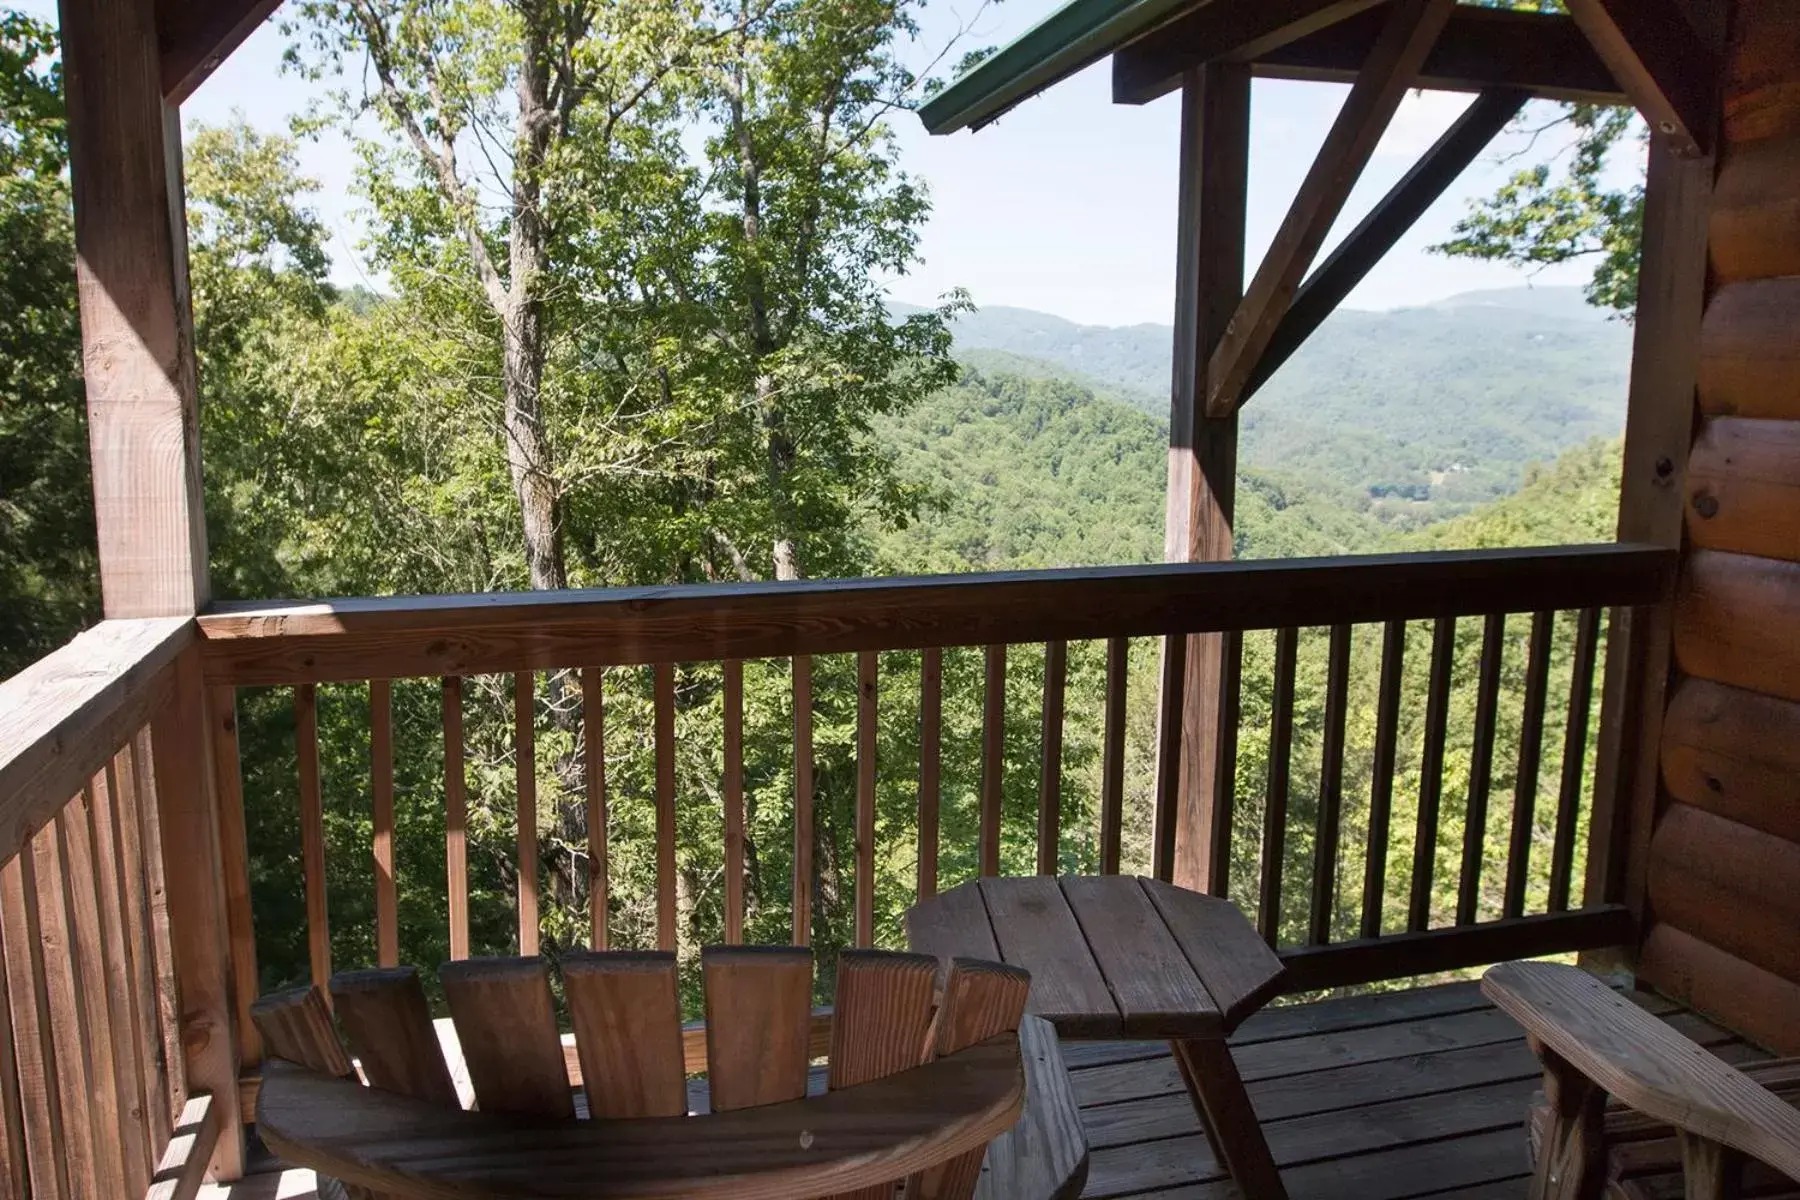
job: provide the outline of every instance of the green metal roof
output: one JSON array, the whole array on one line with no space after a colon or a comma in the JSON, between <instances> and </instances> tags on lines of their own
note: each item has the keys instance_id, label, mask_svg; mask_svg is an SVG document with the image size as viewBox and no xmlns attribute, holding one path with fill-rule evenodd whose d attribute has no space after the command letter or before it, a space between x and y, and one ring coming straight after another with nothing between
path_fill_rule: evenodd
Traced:
<instances>
[{"instance_id":1,"label":"green metal roof","mask_svg":"<svg viewBox=\"0 0 1800 1200\"><path fill-rule=\"evenodd\" d=\"M1196 4L1196 0L1074 0L957 79L918 110L928 133L942 134L983 125L994 120L1016 104L1089 65Z\"/></svg>"}]
</instances>

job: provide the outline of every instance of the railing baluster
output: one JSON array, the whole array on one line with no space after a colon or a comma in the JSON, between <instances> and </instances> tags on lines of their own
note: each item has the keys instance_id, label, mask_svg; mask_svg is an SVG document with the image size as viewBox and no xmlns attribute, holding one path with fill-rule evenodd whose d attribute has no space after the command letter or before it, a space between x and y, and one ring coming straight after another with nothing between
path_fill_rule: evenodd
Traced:
<instances>
[{"instance_id":1,"label":"railing baluster","mask_svg":"<svg viewBox=\"0 0 1800 1200\"><path fill-rule=\"evenodd\" d=\"M163 1049L157 1060L165 1066L165 1118L172 1131L188 1099L187 1065L181 1037L181 1016L163 851L162 808L153 726L145 726L132 740L132 761L137 790L137 829L144 896L144 913L148 924L155 1006L154 1029Z\"/></svg>"},{"instance_id":2,"label":"railing baluster","mask_svg":"<svg viewBox=\"0 0 1800 1200\"><path fill-rule=\"evenodd\" d=\"M12 1028L17 1038L14 1049L27 1155L34 1165L32 1196L70 1197L71 1182L62 1148L69 1140L56 1094L58 1066L48 1010L49 996L38 908L38 893L32 847L27 843L15 857L0 865L0 925L3 929Z\"/></svg>"},{"instance_id":3,"label":"railing baluster","mask_svg":"<svg viewBox=\"0 0 1800 1200\"><path fill-rule=\"evenodd\" d=\"M1459 926L1476 922L1486 839L1486 824L1490 791L1506 618L1504 614L1490 614L1485 619L1481 654L1468 796L1465 808L1463 860L1458 892L1456 921Z\"/></svg>"},{"instance_id":4,"label":"railing baluster","mask_svg":"<svg viewBox=\"0 0 1800 1200\"><path fill-rule=\"evenodd\" d=\"M1056 875L1059 863L1064 710L1067 675L1067 643L1054 640L1046 645L1045 678L1041 750L1037 870L1039 874Z\"/></svg>"},{"instance_id":5,"label":"railing baluster","mask_svg":"<svg viewBox=\"0 0 1800 1200\"><path fill-rule=\"evenodd\" d=\"M63 870L66 940L62 944L76 987L75 1019L79 1022L81 1050L86 1059L96 1172L104 1188L115 1195L138 1194L148 1185L147 1171L136 1189L128 1169L124 1123L130 1111L129 1094L121 1082L110 982L116 975L115 965L107 960L101 915L97 866L94 857L92 817L95 799L92 783L65 806L55 823Z\"/></svg>"},{"instance_id":6,"label":"railing baluster","mask_svg":"<svg viewBox=\"0 0 1800 1200\"><path fill-rule=\"evenodd\" d=\"M1384 629L1371 786L1371 797L1366 852L1360 937L1371 938L1381 935L1386 887L1386 871L1396 759L1399 717L1407 627L1404 621L1389 621Z\"/></svg>"},{"instance_id":7,"label":"railing baluster","mask_svg":"<svg viewBox=\"0 0 1800 1200\"><path fill-rule=\"evenodd\" d=\"M812 919L813 835L813 771L812 658L799 654L793 658L794 790L793 806L795 838L791 903L793 924L792 937L795 945L809 945Z\"/></svg>"},{"instance_id":8,"label":"railing baluster","mask_svg":"<svg viewBox=\"0 0 1800 1200\"><path fill-rule=\"evenodd\" d=\"M250 891L247 837L236 708L236 688L226 685L207 689L208 714L211 725L221 862L235 996L240 1065L253 1068L261 1059L260 1037L249 1017L249 1009L260 992ZM160 1142L153 1152L160 1153Z\"/></svg>"},{"instance_id":9,"label":"railing baluster","mask_svg":"<svg viewBox=\"0 0 1800 1200\"><path fill-rule=\"evenodd\" d=\"M857 753L855 919L855 936L858 947L872 946L874 941L874 854L876 802L876 759L878 736L877 713L879 657L875 651L863 651L858 656Z\"/></svg>"},{"instance_id":10,"label":"railing baluster","mask_svg":"<svg viewBox=\"0 0 1800 1200\"><path fill-rule=\"evenodd\" d=\"M8 1197L24 1198L31 1194L28 1178L28 1144L23 1107L24 1101L20 1094L21 1060L15 1050L11 1011L11 970L0 969L0 1184ZM0 888L0 903L10 903L4 888ZM44 1190L55 1193L53 1187Z\"/></svg>"},{"instance_id":11,"label":"railing baluster","mask_svg":"<svg viewBox=\"0 0 1800 1200\"><path fill-rule=\"evenodd\" d=\"M937 891L939 840L939 814L941 802L942 649L926 648L921 655L920 745L920 776L918 800L918 865L917 894L920 901L934 897Z\"/></svg>"},{"instance_id":12,"label":"railing baluster","mask_svg":"<svg viewBox=\"0 0 1800 1200\"><path fill-rule=\"evenodd\" d=\"M656 871L658 947L665 951L677 950L677 895L675 741L675 668L672 663L658 663L654 669L656 816Z\"/></svg>"},{"instance_id":13,"label":"railing baluster","mask_svg":"<svg viewBox=\"0 0 1800 1200\"><path fill-rule=\"evenodd\" d=\"M325 868L325 849L317 723L317 696L315 684L300 684L294 691L298 779L304 884L308 929L309 963L313 984L327 990L332 968Z\"/></svg>"},{"instance_id":14,"label":"railing baluster","mask_svg":"<svg viewBox=\"0 0 1800 1200\"><path fill-rule=\"evenodd\" d=\"M137 1036L140 1025L139 995L135 987L138 946L129 939L125 908L125 895L120 876L122 852L118 836L118 777L111 761L94 780L88 816L104 960L106 965L104 986L107 993L119 1099L119 1115L127 1184L131 1195L142 1195L149 1185L162 1144L154 1141L150 1129L145 1067Z\"/></svg>"},{"instance_id":15,"label":"railing baluster","mask_svg":"<svg viewBox=\"0 0 1800 1200\"><path fill-rule=\"evenodd\" d=\"M1220 705L1215 758L1208 873L1210 894L1221 898L1229 895L1236 788L1237 753L1241 722L1241 686L1243 647L1241 630L1223 634L1221 653Z\"/></svg>"},{"instance_id":16,"label":"railing baluster","mask_svg":"<svg viewBox=\"0 0 1800 1200\"><path fill-rule=\"evenodd\" d=\"M68 1158L71 1192L78 1197L117 1194L118 1182L108 1182L94 1144L94 1116L90 1103L91 1094L87 1006L71 950L71 924L65 904L65 882L58 818L35 833L28 851L34 863L38 925L47 952L43 960L46 1005L55 1057L54 1085L66 1135L59 1148Z\"/></svg>"},{"instance_id":17,"label":"railing baluster","mask_svg":"<svg viewBox=\"0 0 1800 1200\"><path fill-rule=\"evenodd\" d=\"M1180 808L1180 775L1186 680L1186 667L1189 638L1183 634L1163 638L1163 662L1161 679L1155 784L1156 794L1153 821L1152 874L1166 882L1173 880L1177 830Z\"/></svg>"},{"instance_id":18,"label":"railing baluster","mask_svg":"<svg viewBox=\"0 0 1800 1200\"><path fill-rule=\"evenodd\" d=\"M447 908L450 956L454 961L466 958L470 955L466 830L466 786L462 705L464 680L452 675L443 679L441 699L446 809L446 830Z\"/></svg>"},{"instance_id":19,"label":"railing baluster","mask_svg":"<svg viewBox=\"0 0 1800 1200\"><path fill-rule=\"evenodd\" d=\"M609 945L610 864L609 859L608 800L606 790L604 668L588 667L581 670L583 706L583 753L587 838L590 945L594 950L606 950Z\"/></svg>"},{"instance_id":20,"label":"railing baluster","mask_svg":"<svg viewBox=\"0 0 1800 1200\"><path fill-rule=\"evenodd\" d=\"M539 947L538 868L539 863L536 802L535 685L534 672L522 669L514 674L514 718L517 848L517 914L519 955L526 956L537 955Z\"/></svg>"},{"instance_id":21,"label":"railing baluster","mask_svg":"<svg viewBox=\"0 0 1800 1200\"><path fill-rule=\"evenodd\" d=\"M985 677L980 804L979 860L978 873L983 876L1000 875L1000 850L1003 804L1003 781L1005 737L1006 646L990 645L985 648Z\"/></svg>"},{"instance_id":22,"label":"railing baluster","mask_svg":"<svg viewBox=\"0 0 1800 1200\"><path fill-rule=\"evenodd\" d=\"M372 820L373 831L372 850L375 879L375 900L378 965L385 967L397 966L399 962L394 844L394 788L391 680L377 679L369 683Z\"/></svg>"},{"instance_id":23,"label":"railing baluster","mask_svg":"<svg viewBox=\"0 0 1800 1200\"><path fill-rule=\"evenodd\" d=\"M1124 637L1112 637L1107 642L1100 825L1100 868L1103 874L1117 874L1120 868L1125 752L1127 681L1129 659L1129 642Z\"/></svg>"},{"instance_id":24,"label":"railing baluster","mask_svg":"<svg viewBox=\"0 0 1800 1200\"><path fill-rule=\"evenodd\" d=\"M740 660L729 660L723 663L723 686L722 709L724 765L723 789L725 857L725 892L724 937L727 944L737 944L743 941L744 903L745 839L743 777L743 668Z\"/></svg>"},{"instance_id":25,"label":"railing baluster","mask_svg":"<svg viewBox=\"0 0 1800 1200\"><path fill-rule=\"evenodd\" d=\"M134 1003L134 1041L137 1058L143 1070L143 1098L152 1155L157 1155L172 1135L172 1122L158 1006L155 953L148 903L140 816L145 804L145 792L137 765L135 748L129 742L115 754L113 784L110 791L115 852L114 871L120 895L126 943L130 952L129 981Z\"/></svg>"},{"instance_id":26,"label":"railing baluster","mask_svg":"<svg viewBox=\"0 0 1800 1200\"><path fill-rule=\"evenodd\" d=\"M1434 623L1432 649L1420 774L1420 786L1408 918L1408 931L1423 932L1430 926L1432 893L1435 870L1449 704L1455 663L1456 618L1443 616Z\"/></svg>"},{"instance_id":27,"label":"railing baluster","mask_svg":"<svg viewBox=\"0 0 1800 1200\"><path fill-rule=\"evenodd\" d=\"M1291 627L1277 630L1267 783L1262 846L1262 870L1258 924L1259 930L1272 947L1279 942L1287 812L1290 784L1290 767L1299 630Z\"/></svg>"},{"instance_id":28,"label":"railing baluster","mask_svg":"<svg viewBox=\"0 0 1800 1200\"><path fill-rule=\"evenodd\" d=\"M1536 813L1536 799L1541 764L1546 698L1555 613L1545 611L1534 614L1531 630L1520 735L1520 743L1506 881L1503 902L1503 917L1523 916L1525 896Z\"/></svg>"},{"instance_id":29,"label":"railing baluster","mask_svg":"<svg viewBox=\"0 0 1800 1200\"><path fill-rule=\"evenodd\" d=\"M1322 756L1315 838L1309 937L1311 945L1325 945L1331 939L1342 806L1344 756L1352 630L1348 625L1336 625L1330 631Z\"/></svg>"},{"instance_id":30,"label":"railing baluster","mask_svg":"<svg viewBox=\"0 0 1800 1200\"><path fill-rule=\"evenodd\" d=\"M1600 609L1587 609L1579 612L1561 771L1561 783L1552 854L1547 911L1554 913L1569 910L1575 839L1585 774L1589 723L1601 618Z\"/></svg>"}]
</instances>

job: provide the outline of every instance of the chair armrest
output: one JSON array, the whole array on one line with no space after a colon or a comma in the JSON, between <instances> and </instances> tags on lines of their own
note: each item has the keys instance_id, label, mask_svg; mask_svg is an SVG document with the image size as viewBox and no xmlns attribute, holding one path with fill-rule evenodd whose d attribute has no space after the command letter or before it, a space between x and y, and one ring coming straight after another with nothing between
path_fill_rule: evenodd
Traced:
<instances>
[{"instance_id":1,"label":"chair armrest","mask_svg":"<svg viewBox=\"0 0 1800 1200\"><path fill-rule=\"evenodd\" d=\"M1764 1162L1800 1181L1800 1111L1653 1017L1586 972L1573 967L1544 963L1511 963L1492 968L1483 978L1483 992L1541 1044L1626 1106L1699 1137L1722 1144Z\"/></svg>"}]
</instances>

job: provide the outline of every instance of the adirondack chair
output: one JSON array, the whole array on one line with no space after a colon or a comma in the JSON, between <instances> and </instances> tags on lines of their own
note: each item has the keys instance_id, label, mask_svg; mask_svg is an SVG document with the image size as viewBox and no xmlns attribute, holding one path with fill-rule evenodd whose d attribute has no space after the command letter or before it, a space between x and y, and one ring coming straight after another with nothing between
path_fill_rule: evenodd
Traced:
<instances>
[{"instance_id":1,"label":"adirondack chair","mask_svg":"<svg viewBox=\"0 0 1800 1200\"><path fill-rule=\"evenodd\" d=\"M1656 1200L1685 1194L1688 1200L1732 1200L1740 1196L1800 1198L1800 1059L1772 1060L1739 1071L1679 1034L1589 974L1574 967L1547 963L1514 963L1493 967L1483 978L1483 992L1523 1026L1544 1067L1544 1101L1531 1116L1535 1168L1531 1200Z\"/></svg>"},{"instance_id":2,"label":"adirondack chair","mask_svg":"<svg viewBox=\"0 0 1800 1200\"><path fill-rule=\"evenodd\" d=\"M572 953L561 964L562 987L574 1030L572 1047L558 1033L549 969L542 958L473 959L447 964L439 971L475 1108L464 1110L416 969L402 968L342 972L330 981L330 1005L316 986L266 997L251 1010L268 1052L255 1118L261 1139L284 1159L383 1200L435 1197L702 1197L890 1199L904 1182L910 1197L955 1200L979 1196L1063 1200L1080 1192L1088 1157L1052 1030L1023 1013L1030 977L1001 964L955 959L938 990L939 961L926 956L853 950L840 956L823 1093L811 1095L813 958L804 947L720 947L704 950L706 1096L692 1116L672 953ZM1015 1127L1030 1092L1033 1119Z\"/></svg>"}]
</instances>

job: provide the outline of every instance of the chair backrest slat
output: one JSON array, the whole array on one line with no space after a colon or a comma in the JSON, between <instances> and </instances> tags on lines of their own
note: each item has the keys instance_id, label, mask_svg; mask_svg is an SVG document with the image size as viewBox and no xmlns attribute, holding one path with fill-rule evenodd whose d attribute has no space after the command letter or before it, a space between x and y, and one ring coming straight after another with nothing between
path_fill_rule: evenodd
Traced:
<instances>
[{"instance_id":1,"label":"chair backrest slat","mask_svg":"<svg viewBox=\"0 0 1800 1200\"><path fill-rule=\"evenodd\" d=\"M939 1056L954 1054L1000 1034L1018 1030L1031 984L1028 972L991 962L959 958L951 960L935 1032L935 1053ZM906 1194L910 1200L970 1200L979 1181L986 1147L969 1152L909 1178Z\"/></svg>"},{"instance_id":2,"label":"chair backrest slat","mask_svg":"<svg viewBox=\"0 0 1800 1200\"><path fill-rule=\"evenodd\" d=\"M252 1004L251 1016L269 1056L285 1059L334 1077L346 1077L352 1073L352 1065L333 1024L325 998L316 986L311 985L268 995Z\"/></svg>"},{"instance_id":3,"label":"chair backrest slat","mask_svg":"<svg viewBox=\"0 0 1800 1200\"><path fill-rule=\"evenodd\" d=\"M570 1080L561 1043L547 967L542 957L480 958L445 963L439 972L476 1100L482 1111L565 1118L575 1116Z\"/></svg>"},{"instance_id":4,"label":"chair backrest slat","mask_svg":"<svg viewBox=\"0 0 1800 1200\"><path fill-rule=\"evenodd\" d=\"M930 956L871 950L844 951L838 963L828 1083L832 1090L854 1087L897 1074L926 1062L930 1049L938 961ZM829 1200L892 1200L892 1183L835 1195Z\"/></svg>"},{"instance_id":5,"label":"chair backrest slat","mask_svg":"<svg viewBox=\"0 0 1800 1200\"><path fill-rule=\"evenodd\" d=\"M708 1068L712 1111L719 1112L801 1099L806 1096L813 965L810 951L803 947L744 947L707 947L702 954L707 1025Z\"/></svg>"},{"instance_id":6,"label":"chair backrest slat","mask_svg":"<svg viewBox=\"0 0 1800 1200\"><path fill-rule=\"evenodd\" d=\"M452 1108L461 1107L437 1037L417 971L412 966L340 972L331 979L332 1000L343 1030L370 1086Z\"/></svg>"},{"instance_id":7,"label":"chair backrest slat","mask_svg":"<svg viewBox=\"0 0 1800 1200\"><path fill-rule=\"evenodd\" d=\"M668 952L632 952L572 953L562 960L563 978L590 1117L596 1119L680 1116L688 1112L675 954Z\"/></svg>"}]
</instances>

